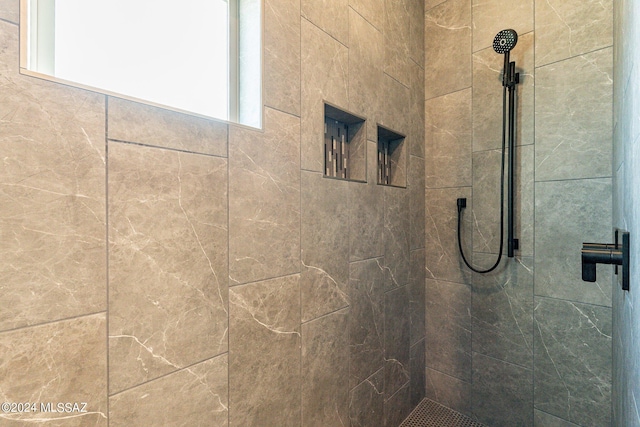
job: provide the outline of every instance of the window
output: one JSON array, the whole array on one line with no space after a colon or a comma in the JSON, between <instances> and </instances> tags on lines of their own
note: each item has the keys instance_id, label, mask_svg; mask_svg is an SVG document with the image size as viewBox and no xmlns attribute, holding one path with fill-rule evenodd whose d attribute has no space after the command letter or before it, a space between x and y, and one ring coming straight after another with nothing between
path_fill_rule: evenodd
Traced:
<instances>
[{"instance_id":1,"label":"window","mask_svg":"<svg viewBox=\"0 0 640 427\"><path fill-rule=\"evenodd\" d=\"M21 0L21 68L24 73L55 80L139 101L205 116L259 127L261 122L261 0L81 0Z\"/></svg>"}]
</instances>

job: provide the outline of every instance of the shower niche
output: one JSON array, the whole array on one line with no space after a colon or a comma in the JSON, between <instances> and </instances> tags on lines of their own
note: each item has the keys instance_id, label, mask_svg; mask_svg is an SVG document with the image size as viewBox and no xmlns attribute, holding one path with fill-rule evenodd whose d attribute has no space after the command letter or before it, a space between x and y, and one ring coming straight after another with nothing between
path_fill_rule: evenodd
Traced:
<instances>
[{"instance_id":1,"label":"shower niche","mask_svg":"<svg viewBox=\"0 0 640 427\"><path fill-rule=\"evenodd\" d=\"M363 182L366 182L366 134L365 119L357 116L325 103L324 108L324 177Z\"/></svg>"},{"instance_id":2,"label":"shower niche","mask_svg":"<svg viewBox=\"0 0 640 427\"><path fill-rule=\"evenodd\" d=\"M399 187L406 187L406 168L407 166L405 144L405 136L378 124L377 129L377 155L377 168L378 184Z\"/></svg>"}]
</instances>

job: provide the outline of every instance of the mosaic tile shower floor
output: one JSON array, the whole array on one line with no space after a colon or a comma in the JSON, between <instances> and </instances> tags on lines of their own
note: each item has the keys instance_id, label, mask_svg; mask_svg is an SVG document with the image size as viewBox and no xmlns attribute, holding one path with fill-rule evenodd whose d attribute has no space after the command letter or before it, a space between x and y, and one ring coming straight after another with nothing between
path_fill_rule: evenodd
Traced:
<instances>
[{"instance_id":1,"label":"mosaic tile shower floor","mask_svg":"<svg viewBox=\"0 0 640 427\"><path fill-rule=\"evenodd\" d=\"M451 409L437 403L429 399L423 399L420 403L402 423L399 427L488 427L483 424L477 422L470 418Z\"/></svg>"}]
</instances>

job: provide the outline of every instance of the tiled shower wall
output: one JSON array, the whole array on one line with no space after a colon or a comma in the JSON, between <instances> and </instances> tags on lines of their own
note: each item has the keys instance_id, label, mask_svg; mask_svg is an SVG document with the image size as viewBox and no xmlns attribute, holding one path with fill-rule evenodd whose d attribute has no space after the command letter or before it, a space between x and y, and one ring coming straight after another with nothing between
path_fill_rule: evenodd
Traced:
<instances>
[{"instance_id":1,"label":"tiled shower wall","mask_svg":"<svg viewBox=\"0 0 640 427\"><path fill-rule=\"evenodd\" d=\"M205 120L20 75L18 71L18 0L1 0L0 5L0 136L2 163L0 167L0 307L0 398L12 402L86 402L87 414L0 414L2 425L30 425L27 419L52 418L47 425L74 426L216 425L225 426L397 425L424 395L424 265L424 7L420 1L264 0L264 127L262 131ZM322 178L323 100L367 119L368 183L358 183ZM376 122L406 135L407 188L381 187L375 182Z\"/></svg>"},{"instance_id":2,"label":"tiled shower wall","mask_svg":"<svg viewBox=\"0 0 640 427\"><path fill-rule=\"evenodd\" d=\"M638 355L640 351L640 336L638 332L640 325L640 311L637 306L637 296L639 280L640 250L639 232L640 228L640 194L639 153L640 135L639 119L640 101L639 70L640 62L640 2L629 0L616 0L614 7L614 16L615 28L614 35L615 57L614 102L614 226L630 231L631 257L631 288L629 292L622 291L619 285L615 285L613 291L613 403L613 426L640 427L640 368L638 364Z\"/></svg>"},{"instance_id":3,"label":"tiled shower wall","mask_svg":"<svg viewBox=\"0 0 640 427\"><path fill-rule=\"evenodd\" d=\"M612 18L612 0L427 0L425 6L425 114L426 118L425 165L426 199L426 334L427 396L492 426L611 426L611 266L599 266L597 283L581 282L580 251L582 242L607 242L612 240ZM463 244L467 255L480 269L492 266L499 249L500 157L502 114L501 71L504 59L490 47L498 30L514 28L520 37L510 59L516 61L521 82L517 87L516 208L516 235L521 244L516 259L504 260L498 270L486 275L471 274L459 258L456 241L456 197L469 199L462 226Z\"/></svg>"}]
</instances>

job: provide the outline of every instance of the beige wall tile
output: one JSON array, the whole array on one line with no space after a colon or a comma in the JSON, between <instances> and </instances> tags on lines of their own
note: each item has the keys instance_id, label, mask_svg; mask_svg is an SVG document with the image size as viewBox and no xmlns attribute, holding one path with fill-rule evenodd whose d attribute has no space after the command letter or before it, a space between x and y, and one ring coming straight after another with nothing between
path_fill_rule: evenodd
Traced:
<instances>
[{"instance_id":1,"label":"beige wall tile","mask_svg":"<svg viewBox=\"0 0 640 427\"><path fill-rule=\"evenodd\" d=\"M346 110L348 103L348 49L314 25L302 18L302 83L301 149L302 153L301 161L303 169L313 171L323 171L324 165L323 153L324 135L324 101Z\"/></svg>"},{"instance_id":2,"label":"beige wall tile","mask_svg":"<svg viewBox=\"0 0 640 427\"><path fill-rule=\"evenodd\" d=\"M295 275L230 288L229 387L229 426L265 425L282 426L299 426L301 421L300 376L301 363L300 354L301 337L300 332L299 275Z\"/></svg>"},{"instance_id":3,"label":"beige wall tile","mask_svg":"<svg viewBox=\"0 0 640 427\"><path fill-rule=\"evenodd\" d=\"M348 326L349 310L347 309L317 319L302 325L302 420L301 425L306 426L316 425L321 426L348 424L349 359Z\"/></svg>"},{"instance_id":4,"label":"beige wall tile","mask_svg":"<svg viewBox=\"0 0 640 427\"><path fill-rule=\"evenodd\" d=\"M520 35L533 31L534 27L534 0L494 0L490 1L472 0L473 20L473 52L489 47L492 47L493 41L498 32L504 29L514 29Z\"/></svg>"},{"instance_id":5,"label":"beige wall tile","mask_svg":"<svg viewBox=\"0 0 640 427\"><path fill-rule=\"evenodd\" d=\"M110 243L109 262L109 346L110 392L114 393L227 351L227 233L226 184L227 160L218 158L110 142L109 149L109 239Z\"/></svg>"},{"instance_id":6,"label":"beige wall tile","mask_svg":"<svg viewBox=\"0 0 640 427\"><path fill-rule=\"evenodd\" d=\"M300 123L299 118L271 109L265 109L265 131L261 132L232 126L230 136L229 181L229 222L230 284L239 284L294 273L300 271L300 149L299 143Z\"/></svg>"},{"instance_id":7,"label":"beige wall tile","mask_svg":"<svg viewBox=\"0 0 640 427\"><path fill-rule=\"evenodd\" d=\"M105 222L105 128L104 97L90 92L70 88L18 74L18 30L14 25L0 21L0 62L3 88L0 94L2 125L0 140L2 147L2 166L0 170L0 235L3 261L0 265L0 282L3 289L0 295L0 331L106 310Z\"/></svg>"},{"instance_id":8,"label":"beige wall tile","mask_svg":"<svg viewBox=\"0 0 640 427\"><path fill-rule=\"evenodd\" d=\"M382 98L380 94L380 83L383 78L384 48L383 35L381 31L352 9L350 9L349 22L350 27L349 38L348 65L349 69L348 80L349 109L354 113L367 118L367 137L373 141L376 137L375 123L382 121Z\"/></svg>"},{"instance_id":9,"label":"beige wall tile","mask_svg":"<svg viewBox=\"0 0 640 427\"><path fill-rule=\"evenodd\" d=\"M0 333L0 352L2 359L0 366L0 393L3 402L28 402L37 404L37 411L13 414L4 412L0 414L0 424L7 427L42 424L70 427L107 426L107 398L106 315L102 313L23 329ZM41 404L51 403L53 408L57 408L57 403L78 403L78 411L66 412L53 412L43 410Z\"/></svg>"},{"instance_id":10,"label":"beige wall tile","mask_svg":"<svg viewBox=\"0 0 640 427\"><path fill-rule=\"evenodd\" d=\"M537 67L557 61L566 59L613 45L613 21L612 8L613 0L535 0L535 30L536 34L535 49L535 58Z\"/></svg>"},{"instance_id":11,"label":"beige wall tile","mask_svg":"<svg viewBox=\"0 0 640 427\"><path fill-rule=\"evenodd\" d=\"M193 116L117 98L110 97L108 107L108 139L176 149L192 152L222 156L227 156L227 124L212 120Z\"/></svg>"},{"instance_id":12,"label":"beige wall tile","mask_svg":"<svg viewBox=\"0 0 640 427\"><path fill-rule=\"evenodd\" d=\"M611 176L612 160L612 101L613 79L612 48L608 48L536 69L536 123L535 121L536 149L536 181L601 177Z\"/></svg>"},{"instance_id":13,"label":"beige wall tile","mask_svg":"<svg viewBox=\"0 0 640 427\"><path fill-rule=\"evenodd\" d=\"M435 7L427 10L425 14L425 92L425 100L471 86L472 77L470 52L472 39L471 20L471 5L468 0L448 0Z\"/></svg>"},{"instance_id":14,"label":"beige wall tile","mask_svg":"<svg viewBox=\"0 0 640 427\"><path fill-rule=\"evenodd\" d=\"M300 88L301 74L300 69L300 0L264 0L264 35L263 46L264 64L263 81L264 105L295 115L300 115L300 103L301 99Z\"/></svg>"},{"instance_id":15,"label":"beige wall tile","mask_svg":"<svg viewBox=\"0 0 640 427\"><path fill-rule=\"evenodd\" d=\"M4 19L10 22L17 23L19 22L19 0L0 0L0 18Z\"/></svg>"},{"instance_id":16,"label":"beige wall tile","mask_svg":"<svg viewBox=\"0 0 640 427\"><path fill-rule=\"evenodd\" d=\"M301 234L302 264L301 287L302 321L307 321L347 306L349 302L347 291L347 283L349 275L349 238L348 183L343 180L325 178L321 174L302 171L301 185L302 191Z\"/></svg>"},{"instance_id":17,"label":"beige wall tile","mask_svg":"<svg viewBox=\"0 0 640 427\"><path fill-rule=\"evenodd\" d=\"M349 0L325 0L321 1L311 0L301 0L301 15L309 21L346 46L349 46Z\"/></svg>"},{"instance_id":18,"label":"beige wall tile","mask_svg":"<svg viewBox=\"0 0 640 427\"><path fill-rule=\"evenodd\" d=\"M425 179L427 188L436 188L471 185L472 158L471 154L472 146L471 119L472 114L471 89L467 89L425 101L426 130L425 141Z\"/></svg>"},{"instance_id":19,"label":"beige wall tile","mask_svg":"<svg viewBox=\"0 0 640 427\"><path fill-rule=\"evenodd\" d=\"M144 427L183 425L205 425L215 427L228 427L228 372L227 354L214 358L117 394L109 398L110 404L109 425L127 427L131 426Z\"/></svg>"}]
</instances>

